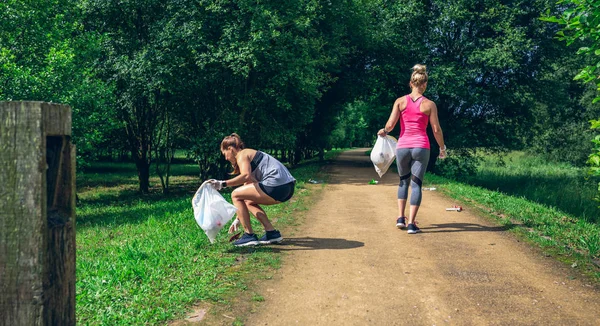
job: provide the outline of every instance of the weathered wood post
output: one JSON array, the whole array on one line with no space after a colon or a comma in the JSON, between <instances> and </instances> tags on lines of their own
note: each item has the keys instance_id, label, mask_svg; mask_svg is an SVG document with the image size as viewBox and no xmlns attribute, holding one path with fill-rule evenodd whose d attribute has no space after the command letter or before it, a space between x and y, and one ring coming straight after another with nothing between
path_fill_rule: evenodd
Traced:
<instances>
[{"instance_id":1,"label":"weathered wood post","mask_svg":"<svg viewBox=\"0 0 600 326\"><path fill-rule=\"evenodd\" d=\"M0 325L75 325L75 149L71 142L71 110L69 106L39 102L0 102Z\"/></svg>"}]
</instances>

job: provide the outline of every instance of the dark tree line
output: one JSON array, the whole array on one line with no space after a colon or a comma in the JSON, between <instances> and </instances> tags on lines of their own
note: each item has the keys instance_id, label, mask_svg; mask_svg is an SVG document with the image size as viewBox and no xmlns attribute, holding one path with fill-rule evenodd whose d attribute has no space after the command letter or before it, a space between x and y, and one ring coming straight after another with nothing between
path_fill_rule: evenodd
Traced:
<instances>
[{"instance_id":1,"label":"dark tree line","mask_svg":"<svg viewBox=\"0 0 600 326\"><path fill-rule=\"evenodd\" d=\"M485 0L422 1L360 0L227 1L185 0L75 0L23 1L9 0L0 2L0 100L40 100L67 103L73 107L74 135L82 164L96 160L100 152L128 154L137 165L141 192L148 192L152 163L161 177L164 191L168 190L168 169L175 149L185 150L197 161L202 178L222 176L227 170L218 150L219 141L230 132L238 132L251 147L267 150L292 164L333 147L369 146L386 120L395 98L408 92L410 69L416 62L428 65L431 81L426 95L437 103L448 146L466 154L482 148L497 150L529 148L556 159L582 164L591 146L585 120L598 115L598 107L587 100L593 92L571 79L585 61L554 38L558 27L539 20L543 12L560 13L562 9L552 0L511 1Z\"/></svg>"}]
</instances>

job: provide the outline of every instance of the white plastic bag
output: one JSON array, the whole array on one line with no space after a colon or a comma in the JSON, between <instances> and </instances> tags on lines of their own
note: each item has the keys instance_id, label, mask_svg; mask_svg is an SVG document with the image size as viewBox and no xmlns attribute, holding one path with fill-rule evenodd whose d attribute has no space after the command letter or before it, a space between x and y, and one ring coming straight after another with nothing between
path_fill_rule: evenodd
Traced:
<instances>
[{"instance_id":1,"label":"white plastic bag","mask_svg":"<svg viewBox=\"0 0 600 326\"><path fill-rule=\"evenodd\" d=\"M192 205L196 222L204 231L208 237L211 243L214 243L216 236L226 223L229 222L238 209L235 206L226 201L222 195L206 180L197 191L192 200Z\"/></svg>"},{"instance_id":2,"label":"white plastic bag","mask_svg":"<svg viewBox=\"0 0 600 326\"><path fill-rule=\"evenodd\" d=\"M392 163L395 159L395 154L397 142L395 138L391 136L387 135L384 137L378 136L375 144L370 154L370 158L374 165L375 169L378 174L380 178L385 174Z\"/></svg>"}]
</instances>

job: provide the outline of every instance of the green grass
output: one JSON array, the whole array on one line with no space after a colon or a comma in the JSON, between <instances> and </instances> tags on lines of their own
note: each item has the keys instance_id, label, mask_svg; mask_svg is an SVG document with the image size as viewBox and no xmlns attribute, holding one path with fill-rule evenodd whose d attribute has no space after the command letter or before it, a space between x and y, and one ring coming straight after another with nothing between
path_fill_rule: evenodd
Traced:
<instances>
[{"instance_id":1,"label":"green grass","mask_svg":"<svg viewBox=\"0 0 600 326\"><path fill-rule=\"evenodd\" d=\"M548 252L571 264L575 263L584 272L600 280L600 225L583 220L549 205L533 202L523 196L515 196L462 183L434 175L428 174L425 179L428 186L435 186L443 193L465 203L465 205L480 211L490 216L509 229L522 235Z\"/></svg>"},{"instance_id":2,"label":"green grass","mask_svg":"<svg viewBox=\"0 0 600 326\"><path fill-rule=\"evenodd\" d=\"M200 301L226 304L235 291L247 291L251 275L269 275L264 272L280 266L279 253L266 248L244 249L235 248L229 243L226 229L221 231L215 244L210 244L206 236L194 220L191 199L201 182L197 178L197 166L190 164L174 165L172 181L173 193L167 196L161 194L160 184L156 176L151 177L152 190L150 195L138 195L137 175L133 164L95 163L85 174L78 175L77 240L77 261L76 304L78 324L108 325L163 324L170 320L184 317L188 308ZM319 174L320 166L319 162L308 162L298 166L292 173L298 181L295 195L292 201L279 205L264 207L277 228L297 224L291 213L308 208L305 200L310 192L305 182ZM253 219L253 225L259 234L262 230L260 224ZM261 302L261 295L254 294L252 300ZM228 192L223 195L230 201ZM327 157L337 154L331 151Z\"/></svg>"},{"instance_id":3,"label":"green grass","mask_svg":"<svg viewBox=\"0 0 600 326\"><path fill-rule=\"evenodd\" d=\"M509 194L561 210L577 218L590 222L600 223L600 214L599 203L593 200L597 192L598 178L589 178L583 168L578 168L565 164L548 162L539 157L519 152L513 152L500 159L496 156L487 157L480 166L476 176L467 177L460 181Z\"/></svg>"}]
</instances>

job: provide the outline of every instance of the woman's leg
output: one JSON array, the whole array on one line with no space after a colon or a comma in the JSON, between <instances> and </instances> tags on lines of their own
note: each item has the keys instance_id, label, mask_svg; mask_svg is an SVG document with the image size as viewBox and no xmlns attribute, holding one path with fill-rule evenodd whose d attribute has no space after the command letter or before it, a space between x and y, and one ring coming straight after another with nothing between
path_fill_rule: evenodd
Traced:
<instances>
[{"instance_id":1,"label":"woman's leg","mask_svg":"<svg viewBox=\"0 0 600 326\"><path fill-rule=\"evenodd\" d=\"M410 182L411 186L410 213L408 223L413 225L415 222L416 216L421 203L422 195L422 182L427 166L429 160L430 150L421 148L415 148L411 150L412 161L411 164L411 171L412 177Z\"/></svg>"},{"instance_id":2,"label":"woman's leg","mask_svg":"<svg viewBox=\"0 0 600 326\"><path fill-rule=\"evenodd\" d=\"M405 217L405 211L407 200L408 199L398 199L398 206L399 212L398 217Z\"/></svg>"},{"instance_id":3,"label":"woman's leg","mask_svg":"<svg viewBox=\"0 0 600 326\"><path fill-rule=\"evenodd\" d=\"M274 228L268 219L266 214L264 210L257 204L254 202L250 200L246 200L245 202L247 207L251 214L253 214L259 221L263 226L265 230L266 231L270 231L274 230Z\"/></svg>"},{"instance_id":4,"label":"woman's leg","mask_svg":"<svg viewBox=\"0 0 600 326\"><path fill-rule=\"evenodd\" d=\"M405 210L408 194L409 180L411 173L410 167L411 163L411 154L410 149L396 149L396 162L400 179L397 195L398 201L398 206L399 212L398 217L405 217Z\"/></svg>"},{"instance_id":5,"label":"woman's leg","mask_svg":"<svg viewBox=\"0 0 600 326\"><path fill-rule=\"evenodd\" d=\"M237 213L240 221L246 233L253 234L253 231L250 223L249 208L245 201L249 201L257 205L261 204L264 205L269 205L278 204L279 202L270 197L263 192L258 185L258 183L254 183L248 184L239 187L234 190L231 195L233 204L238 210ZM270 223L262 208L258 207L262 212L262 214L254 214L266 228ZM263 223L267 220L267 224ZM252 210L256 209L253 206Z\"/></svg>"}]
</instances>

